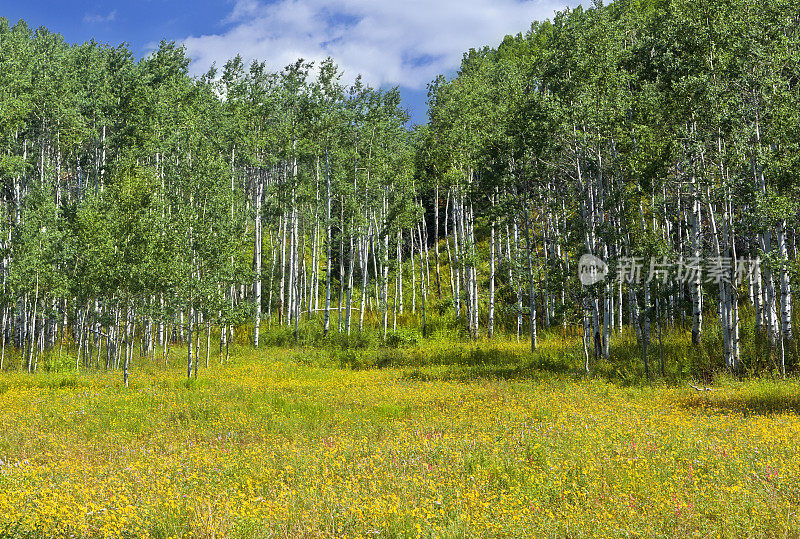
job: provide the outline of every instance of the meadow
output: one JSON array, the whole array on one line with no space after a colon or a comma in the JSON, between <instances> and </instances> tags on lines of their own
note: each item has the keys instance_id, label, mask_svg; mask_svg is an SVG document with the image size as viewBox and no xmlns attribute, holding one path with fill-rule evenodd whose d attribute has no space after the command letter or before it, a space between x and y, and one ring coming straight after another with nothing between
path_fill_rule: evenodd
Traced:
<instances>
[{"instance_id":1,"label":"meadow","mask_svg":"<svg viewBox=\"0 0 800 539\"><path fill-rule=\"evenodd\" d=\"M187 380L178 348L166 364L139 358L133 364L130 389L122 386L119 373L0 373L0 537L800 537L800 386L797 379L712 377L710 392L692 389L677 360L668 363L673 370L648 381L609 362L586 376L574 337L549 335L533 355L525 342L416 341L398 335L389 347L370 343L322 346L278 345L279 337L258 351L240 348L224 366L214 354L197 379ZM629 347L623 337L615 344L617 357Z\"/></svg>"}]
</instances>

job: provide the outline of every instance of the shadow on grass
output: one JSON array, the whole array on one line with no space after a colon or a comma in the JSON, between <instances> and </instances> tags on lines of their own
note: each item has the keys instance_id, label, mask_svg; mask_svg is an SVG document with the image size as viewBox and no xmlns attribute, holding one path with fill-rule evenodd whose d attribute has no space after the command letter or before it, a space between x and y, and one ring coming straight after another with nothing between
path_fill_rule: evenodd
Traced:
<instances>
[{"instance_id":1,"label":"shadow on grass","mask_svg":"<svg viewBox=\"0 0 800 539\"><path fill-rule=\"evenodd\" d=\"M683 399L678 402L681 407L710 415L717 415L740 414L744 416L766 416L784 414L800 414L800 394L781 391L763 392L757 391L749 394L719 397L704 395L698 395Z\"/></svg>"},{"instance_id":2,"label":"shadow on grass","mask_svg":"<svg viewBox=\"0 0 800 539\"><path fill-rule=\"evenodd\" d=\"M91 380L87 378L81 378L74 374L50 373L39 373L34 376L24 373L15 372L10 374L0 384L0 395L12 388L31 388L50 389L54 390L61 389L87 388L91 386Z\"/></svg>"},{"instance_id":3,"label":"shadow on grass","mask_svg":"<svg viewBox=\"0 0 800 539\"><path fill-rule=\"evenodd\" d=\"M403 369L402 377L415 380L478 381L483 379L516 381L520 380L569 379L596 377L621 386L647 385L654 381L645 376L643 368L630 358L629 354L615 354L608 360L593 361L589 375L584 371L584 356L582 348L575 341L547 340L535 351L531 351L525 344L498 341L483 343L452 343L443 346L437 343L425 346L391 348L385 347L368 350L331 350L319 361L320 365L356 370L392 368ZM675 383L680 377L671 372L671 377L665 381Z\"/></svg>"},{"instance_id":4,"label":"shadow on grass","mask_svg":"<svg viewBox=\"0 0 800 539\"><path fill-rule=\"evenodd\" d=\"M526 363L505 361L491 362L485 362L477 364L452 364L433 366L404 371L403 377L410 380L428 380L470 382L485 380L504 380L508 381L527 380L540 380L546 378L569 378L583 376L582 372L565 363L546 358L540 358Z\"/></svg>"},{"instance_id":5,"label":"shadow on grass","mask_svg":"<svg viewBox=\"0 0 800 539\"><path fill-rule=\"evenodd\" d=\"M323 339L324 346L304 350L295 360L306 365L356 370L392 368L401 369L403 378L418 380L451 380L455 381L508 380L580 379L593 378L622 387L647 387L655 384L661 387L681 387L689 380L697 380L708 386L729 375L722 360L721 333L717 325L709 323L700 346L692 346L690 329L680 326L653 333L647 351L647 371L639 340L633 330L627 327L611 336L609 358L595 358L592 343L584 350L581 331L542 331L537 350L531 351L528 344L503 339L472 341L447 337L424 339L414 331L391 332L383 341L374 333L347 335L332 334ZM746 369L753 361L743 339L742 358ZM764 408L760 402L752 402L746 405L755 410ZM586 352L589 356L589 374L584 371ZM763 370L755 369L752 374L762 374Z\"/></svg>"},{"instance_id":6,"label":"shadow on grass","mask_svg":"<svg viewBox=\"0 0 800 539\"><path fill-rule=\"evenodd\" d=\"M374 366L411 367L416 369L404 372L404 377L416 379L471 381L486 379L515 381L520 380L573 379L597 378L622 386L650 385L655 379L646 377L643 367L636 361L637 356L619 342L612 350L610 359L590 360L590 374L584 371L585 356L579 339L549 339L543 341L536 351L532 351L524 344L498 342L481 345L466 345L411 352L416 361L408 361L406 350L393 350L387 356L392 360ZM681 378L675 371L669 371L666 378L659 378L659 383L675 384Z\"/></svg>"}]
</instances>

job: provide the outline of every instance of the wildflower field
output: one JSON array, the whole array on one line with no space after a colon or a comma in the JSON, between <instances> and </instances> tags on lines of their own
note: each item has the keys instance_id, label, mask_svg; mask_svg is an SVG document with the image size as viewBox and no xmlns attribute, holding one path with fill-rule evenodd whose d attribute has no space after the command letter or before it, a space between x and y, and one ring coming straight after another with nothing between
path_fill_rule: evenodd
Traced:
<instances>
[{"instance_id":1,"label":"wildflower field","mask_svg":"<svg viewBox=\"0 0 800 539\"><path fill-rule=\"evenodd\" d=\"M438 353L465 360L413 366L387 360L383 367L357 368L318 349L266 348L202 370L198 379L187 382L177 356L170 367L134 363L129 390L122 387L118 374L0 374L0 535L11 537L656 537L800 537L800 387L797 381L715 379L713 391L697 392L683 382L621 383L554 363L532 364L524 343L443 345Z\"/></svg>"}]
</instances>

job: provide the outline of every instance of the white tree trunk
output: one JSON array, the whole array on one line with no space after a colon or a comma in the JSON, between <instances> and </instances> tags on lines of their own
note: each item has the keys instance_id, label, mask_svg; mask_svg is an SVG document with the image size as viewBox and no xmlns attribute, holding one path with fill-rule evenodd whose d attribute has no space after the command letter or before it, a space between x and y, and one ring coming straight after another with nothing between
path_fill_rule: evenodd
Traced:
<instances>
[{"instance_id":1,"label":"white tree trunk","mask_svg":"<svg viewBox=\"0 0 800 539\"><path fill-rule=\"evenodd\" d=\"M262 280L261 276L262 270L262 214L263 190L264 186L262 173L259 170L256 175L255 205L254 259L253 257L254 277L253 292L254 300L254 333L253 337L254 347L259 348L260 328L262 305Z\"/></svg>"}]
</instances>

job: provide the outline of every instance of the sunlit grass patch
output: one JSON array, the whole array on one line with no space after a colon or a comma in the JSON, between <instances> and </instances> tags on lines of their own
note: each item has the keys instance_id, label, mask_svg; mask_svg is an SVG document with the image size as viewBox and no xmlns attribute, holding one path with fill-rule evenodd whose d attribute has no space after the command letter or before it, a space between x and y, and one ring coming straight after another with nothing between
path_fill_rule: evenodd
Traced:
<instances>
[{"instance_id":1,"label":"sunlit grass patch","mask_svg":"<svg viewBox=\"0 0 800 539\"><path fill-rule=\"evenodd\" d=\"M513 342L458 344L437 340L395 347L358 349L359 357L390 357L384 364L341 368L339 346L313 349L270 348L237 356L224 367L215 362L188 383L181 365L136 364L130 390L120 386L117 373L84 375L58 374L0 375L0 532L10 536L163 537L185 536L224 537L588 536L797 536L800 530L796 509L800 503L800 391L796 380L716 378L711 391L699 392L676 380L618 382L602 373L585 375L576 345L550 335L533 354L527 344Z\"/></svg>"}]
</instances>

